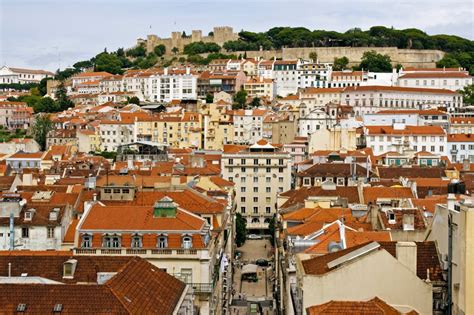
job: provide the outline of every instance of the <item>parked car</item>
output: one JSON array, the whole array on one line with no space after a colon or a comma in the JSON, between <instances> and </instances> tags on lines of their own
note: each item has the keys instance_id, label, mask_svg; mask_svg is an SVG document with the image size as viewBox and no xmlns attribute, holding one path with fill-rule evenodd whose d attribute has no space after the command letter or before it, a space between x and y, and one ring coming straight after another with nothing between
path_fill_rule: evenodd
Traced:
<instances>
[{"instance_id":1,"label":"parked car","mask_svg":"<svg viewBox=\"0 0 474 315\"><path fill-rule=\"evenodd\" d=\"M269 261L265 259L257 259L256 261L256 265L263 267L268 267L269 265Z\"/></svg>"},{"instance_id":2,"label":"parked car","mask_svg":"<svg viewBox=\"0 0 474 315\"><path fill-rule=\"evenodd\" d=\"M260 240L264 238L260 235L255 234L251 234L247 236L248 239L253 240Z\"/></svg>"}]
</instances>

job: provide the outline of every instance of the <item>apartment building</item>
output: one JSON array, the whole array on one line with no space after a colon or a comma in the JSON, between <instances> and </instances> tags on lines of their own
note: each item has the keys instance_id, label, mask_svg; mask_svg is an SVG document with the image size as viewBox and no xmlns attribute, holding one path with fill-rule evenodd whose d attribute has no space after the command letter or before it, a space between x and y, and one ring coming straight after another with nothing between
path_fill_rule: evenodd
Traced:
<instances>
[{"instance_id":1,"label":"apartment building","mask_svg":"<svg viewBox=\"0 0 474 315\"><path fill-rule=\"evenodd\" d=\"M321 63L313 61L301 60L298 65L299 75L299 88L313 87L320 88L325 88L330 87L330 82L332 71L332 65L327 63Z\"/></svg>"},{"instance_id":2,"label":"apartment building","mask_svg":"<svg viewBox=\"0 0 474 315\"><path fill-rule=\"evenodd\" d=\"M110 76L112 76L112 74L105 72L101 71L103 72L83 72L75 75L71 78L72 84L72 88L75 89L77 85L84 83L84 82L99 81Z\"/></svg>"},{"instance_id":3,"label":"apartment building","mask_svg":"<svg viewBox=\"0 0 474 315\"><path fill-rule=\"evenodd\" d=\"M274 78L273 73L273 69L275 61L276 60L262 60L258 62L257 69L257 76L260 77L267 79L272 79Z\"/></svg>"},{"instance_id":4,"label":"apartment building","mask_svg":"<svg viewBox=\"0 0 474 315\"><path fill-rule=\"evenodd\" d=\"M373 113L383 109L422 109L429 106L445 107L448 112L454 112L463 107L462 95L457 92L445 89L414 88L408 87L370 86L360 86L358 87L346 87L342 93L341 101L347 105L353 106L357 116L362 116L367 113Z\"/></svg>"},{"instance_id":5,"label":"apartment building","mask_svg":"<svg viewBox=\"0 0 474 315\"><path fill-rule=\"evenodd\" d=\"M20 102L0 101L0 124L8 129L28 129L33 121L33 108L28 106L25 102Z\"/></svg>"},{"instance_id":6,"label":"apartment building","mask_svg":"<svg viewBox=\"0 0 474 315\"><path fill-rule=\"evenodd\" d=\"M392 126L365 126L364 131L367 147L372 149L374 154L377 155L392 151L396 151L400 153L407 150L413 150L417 152L421 151L448 156L447 137L445 130L438 126L410 126L403 124L395 124Z\"/></svg>"},{"instance_id":7,"label":"apartment building","mask_svg":"<svg viewBox=\"0 0 474 315\"><path fill-rule=\"evenodd\" d=\"M328 87L342 88L350 86L358 86L367 84L368 77L367 72L361 71L344 70L342 71L332 71L331 74L329 85Z\"/></svg>"},{"instance_id":8,"label":"apartment building","mask_svg":"<svg viewBox=\"0 0 474 315\"><path fill-rule=\"evenodd\" d=\"M0 68L0 84L7 84L18 83L22 84L29 83L39 83L42 79L47 78L54 77L54 73L48 71L42 70L25 69L19 68L7 67L6 65Z\"/></svg>"},{"instance_id":9,"label":"apartment building","mask_svg":"<svg viewBox=\"0 0 474 315\"><path fill-rule=\"evenodd\" d=\"M256 98L255 97L261 98L265 98L268 100L272 100L276 94L276 87L272 79L266 79L262 77L255 77L246 81L244 85L244 90L248 92L248 97Z\"/></svg>"},{"instance_id":10,"label":"apartment building","mask_svg":"<svg viewBox=\"0 0 474 315\"><path fill-rule=\"evenodd\" d=\"M474 117L470 116L471 117L464 117L461 116L457 117L451 117L450 119L449 132L453 134L459 134L457 133L466 134L470 134L474 133Z\"/></svg>"},{"instance_id":11,"label":"apartment building","mask_svg":"<svg viewBox=\"0 0 474 315\"><path fill-rule=\"evenodd\" d=\"M201 98L205 98L209 94L213 95L215 93L222 92L222 91L230 94L234 94L239 91L240 91L246 81L246 74L242 71L222 71L218 72L218 71L213 72L205 71L199 77L197 81L198 97Z\"/></svg>"},{"instance_id":12,"label":"apartment building","mask_svg":"<svg viewBox=\"0 0 474 315\"><path fill-rule=\"evenodd\" d=\"M449 155L451 162L456 163L462 163L466 158L470 163L474 163L474 134L470 134L449 134L447 137L448 149Z\"/></svg>"},{"instance_id":13,"label":"apartment building","mask_svg":"<svg viewBox=\"0 0 474 315\"><path fill-rule=\"evenodd\" d=\"M190 112L178 112L180 113L165 114L167 113L150 116L137 117L133 126L134 141L149 141L156 142L178 148L202 148L203 138L203 120L201 114Z\"/></svg>"},{"instance_id":14,"label":"apartment building","mask_svg":"<svg viewBox=\"0 0 474 315\"><path fill-rule=\"evenodd\" d=\"M473 77L469 75L469 72L461 68L444 68L424 69L408 68L406 69L401 69L399 75L397 83L398 86L406 87L423 88L444 89L448 89L454 91L462 90L466 86L473 85Z\"/></svg>"},{"instance_id":15,"label":"apartment building","mask_svg":"<svg viewBox=\"0 0 474 315\"><path fill-rule=\"evenodd\" d=\"M224 146L224 153L222 156L222 165L223 177L228 180L235 183L235 187L237 210L247 221L247 228L251 230L260 230L268 228L268 224L276 212L275 206L278 193L289 190L291 185L291 158L290 154L271 144L265 140L260 140L250 146L236 146L232 145Z\"/></svg>"},{"instance_id":16,"label":"apartment building","mask_svg":"<svg viewBox=\"0 0 474 315\"><path fill-rule=\"evenodd\" d=\"M182 69L171 69L165 68L164 70L149 76L147 85L150 89L146 94L146 99L151 100L149 101L170 102L173 100L193 100L197 99L197 74L193 73L190 68Z\"/></svg>"},{"instance_id":17,"label":"apartment building","mask_svg":"<svg viewBox=\"0 0 474 315\"><path fill-rule=\"evenodd\" d=\"M290 94L296 94L298 90L300 82L300 77L298 67L301 61L297 60L276 60L273 64L273 77L276 87L276 95L284 97Z\"/></svg>"},{"instance_id":18,"label":"apartment building","mask_svg":"<svg viewBox=\"0 0 474 315\"><path fill-rule=\"evenodd\" d=\"M263 138L263 124L265 116L267 113L267 111L262 109L242 109L233 111L233 125L234 133L233 142L236 144L251 144Z\"/></svg>"},{"instance_id":19,"label":"apartment building","mask_svg":"<svg viewBox=\"0 0 474 315\"><path fill-rule=\"evenodd\" d=\"M221 100L214 103L209 104L208 112L204 116L204 149L211 150L222 150L224 144L233 143L234 135L233 113L231 104Z\"/></svg>"},{"instance_id":20,"label":"apartment building","mask_svg":"<svg viewBox=\"0 0 474 315\"><path fill-rule=\"evenodd\" d=\"M429 125L437 125L441 126L445 129L448 129L450 119L450 115L446 112L435 109L419 110L403 109L397 110L383 110L375 113L365 114L363 116L363 122L365 126L374 125L392 125L396 123L402 123L406 125L416 126Z\"/></svg>"}]
</instances>

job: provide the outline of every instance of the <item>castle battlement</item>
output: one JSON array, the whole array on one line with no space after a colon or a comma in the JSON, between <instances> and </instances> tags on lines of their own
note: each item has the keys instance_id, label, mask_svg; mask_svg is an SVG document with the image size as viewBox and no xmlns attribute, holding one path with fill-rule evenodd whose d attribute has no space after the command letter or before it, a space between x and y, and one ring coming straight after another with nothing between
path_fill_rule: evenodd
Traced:
<instances>
[{"instance_id":1,"label":"castle battlement","mask_svg":"<svg viewBox=\"0 0 474 315\"><path fill-rule=\"evenodd\" d=\"M171 33L169 38L161 38L156 35L152 34L147 35L147 39L146 40L139 38L136 45L145 44L148 53L153 51L154 47L161 44L166 47L166 54L172 54L173 48L177 47L181 53L183 51L185 46L192 43L201 41L209 43L215 43L221 46L226 42L238 39L238 34L233 32L233 28L229 26L218 26L213 28L213 36L202 36L202 30L192 30L191 35L183 38L181 31L175 31Z\"/></svg>"}]
</instances>

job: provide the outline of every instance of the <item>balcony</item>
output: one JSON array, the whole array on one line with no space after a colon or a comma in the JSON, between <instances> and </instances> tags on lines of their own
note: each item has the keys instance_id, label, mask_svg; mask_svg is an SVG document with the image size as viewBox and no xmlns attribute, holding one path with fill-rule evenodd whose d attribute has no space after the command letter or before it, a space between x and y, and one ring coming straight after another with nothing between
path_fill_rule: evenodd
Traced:
<instances>
[{"instance_id":1,"label":"balcony","mask_svg":"<svg viewBox=\"0 0 474 315\"><path fill-rule=\"evenodd\" d=\"M180 258L187 259L185 258L198 259L209 259L208 249L201 250L193 249L157 249L127 248L73 248L74 254L81 255L99 255L130 256L140 256L143 258Z\"/></svg>"}]
</instances>

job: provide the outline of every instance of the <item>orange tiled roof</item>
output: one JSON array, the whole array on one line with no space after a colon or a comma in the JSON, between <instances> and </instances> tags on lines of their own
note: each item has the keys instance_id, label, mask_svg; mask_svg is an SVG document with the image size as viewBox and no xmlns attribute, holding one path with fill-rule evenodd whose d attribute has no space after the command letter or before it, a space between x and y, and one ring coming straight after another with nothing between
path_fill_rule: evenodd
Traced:
<instances>
[{"instance_id":1,"label":"orange tiled roof","mask_svg":"<svg viewBox=\"0 0 474 315\"><path fill-rule=\"evenodd\" d=\"M379 135L383 134L392 135L445 135L445 131L439 126L407 126L403 129L396 129L392 126L366 126L366 128L368 135Z\"/></svg>"},{"instance_id":2,"label":"orange tiled roof","mask_svg":"<svg viewBox=\"0 0 474 315\"><path fill-rule=\"evenodd\" d=\"M205 224L205 220L184 210L177 209L176 217L153 217L153 206L136 206L132 208L125 206L104 206L97 204L90 209L83 222L77 229L84 231L96 230L101 231L107 230L122 231L140 231L144 230L149 231L198 231L202 229Z\"/></svg>"},{"instance_id":3,"label":"orange tiled roof","mask_svg":"<svg viewBox=\"0 0 474 315\"><path fill-rule=\"evenodd\" d=\"M417 93L440 94L457 94L458 92L446 89L442 89L420 88L402 87L396 86L378 86L375 85L371 86L366 86L348 87L344 88L344 92L362 92L379 91L396 92Z\"/></svg>"},{"instance_id":4,"label":"orange tiled roof","mask_svg":"<svg viewBox=\"0 0 474 315\"><path fill-rule=\"evenodd\" d=\"M306 315L328 315L332 314L337 315L350 315L348 314L357 315L400 315L404 313L402 313L388 304L382 300L376 297L368 301L330 301L324 304L316 305L306 308ZM419 313L412 311L410 314L414 315Z\"/></svg>"},{"instance_id":5,"label":"orange tiled roof","mask_svg":"<svg viewBox=\"0 0 474 315\"><path fill-rule=\"evenodd\" d=\"M447 138L447 141L450 142L474 142L474 134L449 134Z\"/></svg>"}]
</instances>

